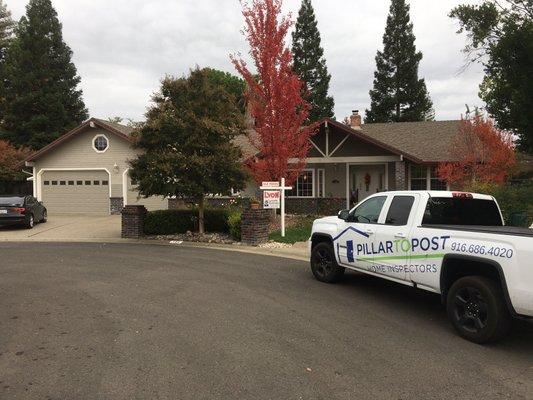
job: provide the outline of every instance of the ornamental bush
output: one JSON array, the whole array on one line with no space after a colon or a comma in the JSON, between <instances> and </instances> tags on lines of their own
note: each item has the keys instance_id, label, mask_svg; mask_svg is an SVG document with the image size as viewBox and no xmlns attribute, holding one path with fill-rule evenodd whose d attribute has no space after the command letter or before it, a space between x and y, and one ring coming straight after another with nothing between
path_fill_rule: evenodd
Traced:
<instances>
[{"instance_id":1,"label":"ornamental bush","mask_svg":"<svg viewBox=\"0 0 533 400\"><path fill-rule=\"evenodd\" d=\"M173 210L161 210L149 212L145 218L144 227L144 233L147 235L158 235L181 234L190 231L198 231L198 209ZM229 233L228 219L229 215L229 211L222 209L205 209L205 227L207 232Z\"/></svg>"},{"instance_id":2,"label":"ornamental bush","mask_svg":"<svg viewBox=\"0 0 533 400\"><path fill-rule=\"evenodd\" d=\"M229 232L233 239L240 241L241 239L241 232L242 214L239 212L234 212L229 215L228 220Z\"/></svg>"}]
</instances>

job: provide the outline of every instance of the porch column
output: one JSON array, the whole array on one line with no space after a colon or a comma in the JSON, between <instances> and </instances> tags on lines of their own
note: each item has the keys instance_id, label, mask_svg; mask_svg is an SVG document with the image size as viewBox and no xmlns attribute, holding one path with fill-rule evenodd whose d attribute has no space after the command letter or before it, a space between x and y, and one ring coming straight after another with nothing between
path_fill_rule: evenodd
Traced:
<instances>
[{"instance_id":1,"label":"porch column","mask_svg":"<svg viewBox=\"0 0 533 400\"><path fill-rule=\"evenodd\" d=\"M395 178L396 190L407 190L406 166L406 163L402 161L396 161L395 164Z\"/></svg>"}]
</instances>

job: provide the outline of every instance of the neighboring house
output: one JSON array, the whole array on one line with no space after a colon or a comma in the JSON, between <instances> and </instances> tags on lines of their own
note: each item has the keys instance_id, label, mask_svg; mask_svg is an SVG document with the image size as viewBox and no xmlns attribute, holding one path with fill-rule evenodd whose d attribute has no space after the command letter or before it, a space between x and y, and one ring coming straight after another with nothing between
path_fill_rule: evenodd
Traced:
<instances>
[{"instance_id":1,"label":"neighboring house","mask_svg":"<svg viewBox=\"0 0 533 400\"><path fill-rule=\"evenodd\" d=\"M437 121L394 123L381 123L361 125L361 117L356 110L350 118L350 126L327 118L322 122L318 131L311 139L312 147L307 156L305 169L294 185L294 189L288 193L287 204L288 212L331 214L342 208L349 208L359 201L374 193L389 190L445 190L449 189L445 182L439 180L436 174L436 168L440 162L451 161L449 151L454 138L458 132L460 121ZM242 145L246 153L250 152L249 145Z\"/></svg>"},{"instance_id":2,"label":"neighboring house","mask_svg":"<svg viewBox=\"0 0 533 400\"><path fill-rule=\"evenodd\" d=\"M92 118L25 159L25 166L33 169L33 194L38 200L43 201L50 213L70 213L113 214L120 213L123 205L143 204L150 210L168 208L168 201L161 197L139 198L139 194L132 185L128 173L129 169L128 160L135 158L138 151L132 147L131 128L99 119Z\"/></svg>"}]
</instances>

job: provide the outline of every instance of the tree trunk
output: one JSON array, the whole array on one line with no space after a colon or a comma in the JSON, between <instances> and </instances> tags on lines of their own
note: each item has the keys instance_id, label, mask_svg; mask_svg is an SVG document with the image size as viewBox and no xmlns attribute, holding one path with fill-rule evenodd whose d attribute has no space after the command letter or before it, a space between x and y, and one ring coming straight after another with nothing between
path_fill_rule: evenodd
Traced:
<instances>
[{"instance_id":1,"label":"tree trunk","mask_svg":"<svg viewBox=\"0 0 533 400\"><path fill-rule=\"evenodd\" d=\"M198 225L200 235L205 233L205 226L204 222L205 220L204 216L205 206L205 200L203 195L202 195L199 200L198 210L199 214Z\"/></svg>"}]
</instances>

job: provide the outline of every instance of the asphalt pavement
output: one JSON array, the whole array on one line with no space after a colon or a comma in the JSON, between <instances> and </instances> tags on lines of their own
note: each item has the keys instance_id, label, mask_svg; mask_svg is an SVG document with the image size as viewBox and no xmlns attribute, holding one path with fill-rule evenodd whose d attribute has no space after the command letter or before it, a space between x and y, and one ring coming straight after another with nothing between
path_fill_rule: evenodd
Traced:
<instances>
[{"instance_id":1,"label":"asphalt pavement","mask_svg":"<svg viewBox=\"0 0 533 400\"><path fill-rule=\"evenodd\" d=\"M306 262L252 254L188 247L175 247L138 244L0 243L0 399L386 399L533 399L533 324L519 321L510 337L498 344L484 347L462 340L451 330L438 296L355 273L348 273L341 284L329 285L315 281Z\"/></svg>"}]
</instances>

